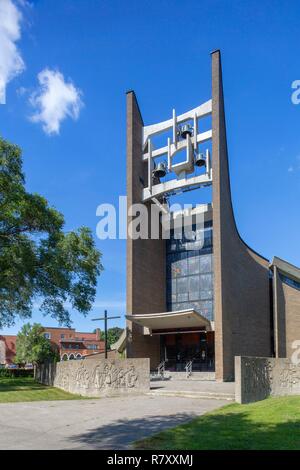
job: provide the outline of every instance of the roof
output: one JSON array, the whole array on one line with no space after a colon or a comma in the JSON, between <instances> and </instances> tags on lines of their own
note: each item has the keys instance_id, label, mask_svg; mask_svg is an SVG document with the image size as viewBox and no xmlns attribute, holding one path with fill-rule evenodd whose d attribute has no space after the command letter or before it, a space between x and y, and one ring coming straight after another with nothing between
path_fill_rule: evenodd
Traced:
<instances>
[{"instance_id":1,"label":"roof","mask_svg":"<svg viewBox=\"0 0 300 470\"><path fill-rule=\"evenodd\" d=\"M207 330L211 330L212 328L211 322L200 313L193 309L188 309L186 310L147 314L126 315L127 319L149 329L151 335L152 330L157 330L183 328L201 328L205 327Z\"/></svg>"},{"instance_id":2,"label":"roof","mask_svg":"<svg viewBox=\"0 0 300 470\"><path fill-rule=\"evenodd\" d=\"M56 327L42 326L43 329L48 330L62 330L75 331L75 328L63 327Z\"/></svg>"},{"instance_id":3,"label":"roof","mask_svg":"<svg viewBox=\"0 0 300 470\"><path fill-rule=\"evenodd\" d=\"M126 329L124 329L119 338L115 343L111 344L111 350L116 350L119 352L123 352L126 346L126 340L127 336Z\"/></svg>"},{"instance_id":4,"label":"roof","mask_svg":"<svg viewBox=\"0 0 300 470\"><path fill-rule=\"evenodd\" d=\"M272 263L270 263L270 269L274 269L274 266L281 272L287 275L291 278L297 281L300 281L300 268L299 268L292 264L278 257L274 257L272 261Z\"/></svg>"}]
</instances>

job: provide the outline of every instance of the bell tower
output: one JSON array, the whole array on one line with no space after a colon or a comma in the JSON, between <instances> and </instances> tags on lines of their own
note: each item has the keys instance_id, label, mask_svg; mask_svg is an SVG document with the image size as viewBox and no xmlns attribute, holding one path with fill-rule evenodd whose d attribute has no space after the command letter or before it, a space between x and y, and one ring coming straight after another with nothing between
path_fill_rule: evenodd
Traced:
<instances>
[{"instance_id":1,"label":"bell tower","mask_svg":"<svg viewBox=\"0 0 300 470\"><path fill-rule=\"evenodd\" d=\"M162 225L157 238L148 238L127 239L127 357L150 357L151 367L155 368L167 356L163 348L167 343L163 336L169 334L186 334L183 341L188 352L193 332L214 340L214 360L216 380L232 380L234 375L234 355L270 356L271 352L270 329L270 319L269 262L246 245L239 235L234 218L231 195L220 50L212 53L212 98L179 116L174 109L167 120L149 125L144 124L134 91L127 92L127 177L128 227L133 220L130 210L131 204L143 204L148 210L148 227L152 224L151 212L153 208L167 215L174 221L176 215L169 212L169 201L186 192L212 186L212 200L201 207L204 215L202 228L191 222L192 242L185 240L170 242L164 238ZM201 247L198 237L199 233L203 238Z\"/></svg>"}]
</instances>

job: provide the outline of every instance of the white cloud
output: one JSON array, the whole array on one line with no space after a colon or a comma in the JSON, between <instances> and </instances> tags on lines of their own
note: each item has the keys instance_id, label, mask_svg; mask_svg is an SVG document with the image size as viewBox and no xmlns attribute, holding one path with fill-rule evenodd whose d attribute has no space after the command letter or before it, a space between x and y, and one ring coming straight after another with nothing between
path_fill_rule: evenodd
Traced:
<instances>
[{"instance_id":1,"label":"white cloud","mask_svg":"<svg viewBox=\"0 0 300 470\"><path fill-rule=\"evenodd\" d=\"M20 10L12 0L0 0L0 104L5 104L6 100L6 86L13 78L24 70L25 65L20 53L16 45L21 36L21 26L22 14Z\"/></svg>"},{"instance_id":2,"label":"white cloud","mask_svg":"<svg viewBox=\"0 0 300 470\"><path fill-rule=\"evenodd\" d=\"M42 123L43 130L48 134L59 134L61 122L68 117L75 120L78 119L83 103L81 99L82 92L75 87L71 81L66 82L63 74L58 71L52 70L46 68L38 74L39 88L30 96L30 103L35 108L35 112L30 118L33 122Z\"/></svg>"},{"instance_id":3,"label":"white cloud","mask_svg":"<svg viewBox=\"0 0 300 470\"><path fill-rule=\"evenodd\" d=\"M16 90L18 96L22 96L26 94L28 92L27 88L26 88L22 86L20 87Z\"/></svg>"}]
</instances>

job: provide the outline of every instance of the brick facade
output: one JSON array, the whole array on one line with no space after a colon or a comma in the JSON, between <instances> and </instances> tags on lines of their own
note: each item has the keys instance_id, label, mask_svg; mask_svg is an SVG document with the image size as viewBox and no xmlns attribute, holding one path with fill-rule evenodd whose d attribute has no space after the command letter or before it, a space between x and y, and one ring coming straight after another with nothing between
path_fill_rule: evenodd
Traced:
<instances>
[{"instance_id":1,"label":"brick facade","mask_svg":"<svg viewBox=\"0 0 300 470\"><path fill-rule=\"evenodd\" d=\"M58 351L61 359L71 359L97 353L104 352L105 346L104 341L100 340L100 330L98 329L93 333L78 332L74 329L70 328L66 328L44 327L44 334L49 335L49 340L54 348ZM13 364L16 353L16 345L17 335L0 335L0 364Z\"/></svg>"},{"instance_id":2,"label":"brick facade","mask_svg":"<svg viewBox=\"0 0 300 470\"><path fill-rule=\"evenodd\" d=\"M51 334L49 339L53 346L57 348L62 359L73 358L72 356L79 357L102 351L104 351L105 347L104 341L100 341L100 331L98 328L95 333L87 333L79 332L71 328L58 328L44 327L45 334Z\"/></svg>"},{"instance_id":3,"label":"brick facade","mask_svg":"<svg viewBox=\"0 0 300 470\"><path fill-rule=\"evenodd\" d=\"M274 328L275 350L276 357L282 358L286 357L290 359L296 348L299 350L300 346L300 288L294 287L286 282L282 276L286 276L288 280L293 278L289 278L290 274L280 270L275 264L273 267L273 285L274 321ZM298 278L298 283L300 287L300 278ZM297 341L298 345L292 344Z\"/></svg>"},{"instance_id":4,"label":"brick facade","mask_svg":"<svg viewBox=\"0 0 300 470\"><path fill-rule=\"evenodd\" d=\"M0 364L12 364L14 360L14 358L16 354L16 338L18 338L14 335L0 335Z\"/></svg>"}]
</instances>

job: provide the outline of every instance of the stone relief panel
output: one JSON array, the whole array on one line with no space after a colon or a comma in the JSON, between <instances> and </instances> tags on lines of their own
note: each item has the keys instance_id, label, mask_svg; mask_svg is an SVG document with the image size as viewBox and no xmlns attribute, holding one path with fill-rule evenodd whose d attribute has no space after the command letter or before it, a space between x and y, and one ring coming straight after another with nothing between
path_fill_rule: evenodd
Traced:
<instances>
[{"instance_id":1,"label":"stone relief panel","mask_svg":"<svg viewBox=\"0 0 300 470\"><path fill-rule=\"evenodd\" d=\"M57 363L53 383L54 386L73 393L77 393L87 396L96 396L135 392L143 390L149 390L150 386L150 372L149 359L118 359L114 360L96 359L89 359L87 360L78 360L66 361ZM40 372L38 375L40 378L46 376ZM41 367L47 367L46 365Z\"/></svg>"},{"instance_id":2,"label":"stone relief panel","mask_svg":"<svg viewBox=\"0 0 300 470\"><path fill-rule=\"evenodd\" d=\"M246 358L243 364L244 369L245 373L243 375L243 385L246 390L252 389L252 393L256 395L268 396L271 391L271 386L273 369L272 365L269 361L265 361L255 360Z\"/></svg>"},{"instance_id":3,"label":"stone relief panel","mask_svg":"<svg viewBox=\"0 0 300 470\"><path fill-rule=\"evenodd\" d=\"M0 340L0 364L4 364L5 363L6 355L6 349L5 342L2 340Z\"/></svg>"},{"instance_id":4,"label":"stone relief panel","mask_svg":"<svg viewBox=\"0 0 300 470\"><path fill-rule=\"evenodd\" d=\"M128 367L117 367L113 364L98 364L94 369L92 375L92 383L94 387L98 389L107 388L133 388L139 386L138 377L138 372L132 364Z\"/></svg>"},{"instance_id":5,"label":"stone relief panel","mask_svg":"<svg viewBox=\"0 0 300 470\"><path fill-rule=\"evenodd\" d=\"M264 399L270 396L300 395L300 365L296 365L292 363L287 359L283 358L266 358L244 357L236 357L236 371L235 375L236 383L236 400L241 403L248 403Z\"/></svg>"},{"instance_id":6,"label":"stone relief panel","mask_svg":"<svg viewBox=\"0 0 300 470\"><path fill-rule=\"evenodd\" d=\"M300 394L300 366L292 363L289 360L281 359L279 365L277 365L277 380L274 386L275 392L282 394Z\"/></svg>"}]
</instances>

